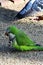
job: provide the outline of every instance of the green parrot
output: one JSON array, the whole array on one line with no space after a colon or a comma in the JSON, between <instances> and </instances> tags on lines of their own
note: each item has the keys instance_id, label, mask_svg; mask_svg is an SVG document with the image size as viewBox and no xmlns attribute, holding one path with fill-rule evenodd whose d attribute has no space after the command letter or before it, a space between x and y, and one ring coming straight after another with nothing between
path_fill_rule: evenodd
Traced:
<instances>
[{"instance_id":1,"label":"green parrot","mask_svg":"<svg viewBox=\"0 0 43 65\"><path fill-rule=\"evenodd\" d=\"M19 29L15 26L9 26L6 31L5 34L6 35L9 37L9 42L12 47L18 50L22 51L26 51L37 50L43 50L43 47L41 45L37 44L35 44L35 42L30 39L29 36L26 35L26 33Z\"/></svg>"}]
</instances>

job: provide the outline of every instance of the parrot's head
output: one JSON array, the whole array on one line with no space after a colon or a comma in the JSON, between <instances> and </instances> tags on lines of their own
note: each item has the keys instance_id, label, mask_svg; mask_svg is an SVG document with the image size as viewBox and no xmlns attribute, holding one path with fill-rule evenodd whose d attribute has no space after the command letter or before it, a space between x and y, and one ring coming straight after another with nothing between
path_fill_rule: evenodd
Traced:
<instances>
[{"instance_id":1,"label":"parrot's head","mask_svg":"<svg viewBox=\"0 0 43 65\"><path fill-rule=\"evenodd\" d=\"M8 36L9 33L15 34L15 36L17 32L18 34L19 30L16 26L9 26L6 30L6 35Z\"/></svg>"},{"instance_id":2,"label":"parrot's head","mask_svg":"<svg viewBox=\"0 0 43 65\"><path fill-rule=\"evenodd\" d=\"M9 43L12 43L15 38L16 38L14 33L15 29L14 31L13 26L11 26L7 28L5 34L5 35L9 37Z\"/></svg>"}]
</instances>

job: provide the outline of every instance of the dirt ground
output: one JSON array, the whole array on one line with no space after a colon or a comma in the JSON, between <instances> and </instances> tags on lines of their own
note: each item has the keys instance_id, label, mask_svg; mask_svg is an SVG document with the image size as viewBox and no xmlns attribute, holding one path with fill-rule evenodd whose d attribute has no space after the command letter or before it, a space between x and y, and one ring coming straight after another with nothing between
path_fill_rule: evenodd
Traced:
<instances>
[{"instance_id":1,"label":"dirt ground","mask_svg":"<svg viewBox=\"0 0 43 65\"><path fill-rule=\"evenodd\" d=\"M18 6L15 10L13 10L14 8L12 8L12 11L10 6L11 4L8 7L7 6L2 6L2 7L0 7L0 65L43 65L43 51L26 51L26 52L15 51L15 50L14 51L12 49L8 47L8 45L9 43L8 43L8 38L6 38L6 36L4 35L5 34L5 31L9 25L14 25L17 26L19 29L21 29L26 32L27 35L30 36L30 37L36 43L43 45L43 20L42 21L36 21L36 20L35 21L34 20L29 20L29 16L19 20L13 18L15 17L16 13L18 13L18 11L17 10L19 10ZM21 6L20 10L23 7ZM2 5L3 5L3 2ZM43 14L43 11L42 14ZM15 4L15 5L17 5ZM18 9L16 10L16 9ZM11 2L10 2L11 3ZM5 4L4 4L5 5ZM13 6L13 5L12 5ZM10 9L9 8L10 8Z\"/></svg>"}]
</instances>

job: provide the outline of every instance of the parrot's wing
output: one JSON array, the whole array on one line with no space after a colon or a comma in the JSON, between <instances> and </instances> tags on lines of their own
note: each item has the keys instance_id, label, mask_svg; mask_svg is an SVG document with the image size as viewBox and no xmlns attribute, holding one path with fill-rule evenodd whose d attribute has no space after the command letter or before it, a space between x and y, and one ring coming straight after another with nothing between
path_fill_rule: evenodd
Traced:
<instances>
[{"instance_id":1,"label":"parrot's wing","mask_svg":"<svg viewBox=\"0 0 43 65\"><path fill-rule=\"evenodd\" d=\"M22 32L19 32L16 36L16 38L18 45L29 45L27 46L31 45L35 45L35 44L25 33L21 31Z\"/></svg>"},{"instance_id":2,"label":"parrot's wing","mask_svg":"<svg viewBox=\"0 0 43 65\"><path fill-rule=\"evenodd\" d=\"M31 46L23 45L18 45L17 41L15 39L12 43L12 47L16 49L16 50L25 51L37 50L43 50L43 47L42 46L38 46L32 45L34 46L30 45Z\"/></svg>"},{"instance_id":3,"label":"parrot's wing","mask_svg":"<svg viewBox=\"0 0 43 65\"><path fill-rule=\"evenodd\" d=\"M14 41L12 47L16 49L16 50L25 51L30 51L34 50L41 51L42 50L43 52L43 47L41 46L31 46L21 45L21 46L17 44L16 40L15 43Z\"/></svg>"}]
</instances>

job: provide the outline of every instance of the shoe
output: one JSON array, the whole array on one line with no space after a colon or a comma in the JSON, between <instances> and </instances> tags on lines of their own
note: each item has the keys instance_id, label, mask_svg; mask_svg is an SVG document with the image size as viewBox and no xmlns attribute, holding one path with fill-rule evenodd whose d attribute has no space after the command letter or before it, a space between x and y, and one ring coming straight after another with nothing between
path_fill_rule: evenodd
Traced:
<instances>
[{"instance_id":1,"label":"shoe","mask_svg":"<svg viewBox=\"0 0 43 65\"><path fill-rule=\"evenodd\" d=\"M25 17L19 13L16 15L17 20L18 19L21 19Z\"/></svg>"}]
</instances>

